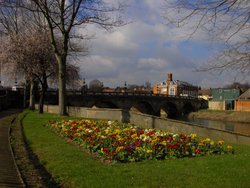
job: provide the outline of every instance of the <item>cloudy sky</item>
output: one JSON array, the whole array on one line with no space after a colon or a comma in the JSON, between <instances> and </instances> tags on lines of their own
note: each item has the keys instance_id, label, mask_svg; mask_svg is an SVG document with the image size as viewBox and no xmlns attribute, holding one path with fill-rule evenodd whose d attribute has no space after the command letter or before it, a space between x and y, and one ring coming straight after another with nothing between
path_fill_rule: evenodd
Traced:
<instances>
[{"instance_id":1,"label":"cloudy sky","mask_svg":"<svg viewBox=\"0 0 250 188\"><path fill-rule=\"evenodd\" d=\"M131 23L119 28L114 29L111 33L100 29L93 25L83 29L87 29L90 34L94 34L94 38L88 42L89 56L80 59L81 74L82 78L85 78L88 83L93 79L97 79L103 82L105 86L115 87L118 86L123 86L125 81L129 84L135 84L142 85L148 80L153 86L154 82L159 82L166 79L167 73L173 73L173 79L186 81L192 84L200 86L204 88L215 87L220 87L235 81L245 82L246 80L240 80L231 73L227 73L220 75L216 75L211 73L197 72L195 70L207 62L216 48L216 44L209 41L205 33L201 32L197 32L193 38L188 39L188 35L192 30L192 26L190 22L189 28L177 28L166 25L166 20L163 19L164 12L162 8L163 0L127 0L129 6L126 11L125 15ZM113 0L106 0L111 2Z\"/></svg>"}]
</instances>

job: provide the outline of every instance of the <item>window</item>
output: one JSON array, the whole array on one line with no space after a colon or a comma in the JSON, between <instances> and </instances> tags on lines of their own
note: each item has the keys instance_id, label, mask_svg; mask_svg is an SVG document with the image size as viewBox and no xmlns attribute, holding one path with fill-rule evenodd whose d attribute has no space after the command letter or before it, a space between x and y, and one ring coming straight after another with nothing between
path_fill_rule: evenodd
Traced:
<instances>
[{"instance_id":1,"label":"window","mask_svg":"<svg viewBox=\"0 0 250 188\"><path fill-rule=\"evenodd\" d=\"M163 94L167 94L167 88L161 88L161 93Z\"/></svg>"},{"instance_id":2,"label":"window","mask_svg":"<svg viewBox=\"0 0 250 188\"><path fill-rule=\"evenodd\" d=\"M175 95L175 88L171 87L169 91L169 95Z\"/></svg>"}]
</instances>

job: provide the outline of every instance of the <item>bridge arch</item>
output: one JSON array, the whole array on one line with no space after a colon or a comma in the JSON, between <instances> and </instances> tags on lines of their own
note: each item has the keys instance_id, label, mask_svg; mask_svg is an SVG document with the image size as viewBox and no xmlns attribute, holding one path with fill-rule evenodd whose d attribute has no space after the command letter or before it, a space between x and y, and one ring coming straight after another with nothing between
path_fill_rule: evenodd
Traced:
<instances>
[{"instance_id":1,"label":"bridge arch","mask_svg":"<svg viewBox=\"0 0 250 188\"><path fill-rule=\"evenodd\" d=\"M136 102L133 106L131 106L130 110L133 111L137 111L145 114L154 115L154 111L152 105L149 103L145 101L138 101L140 102Z\"/></svg>"},{"instance_id":2,"label":"bridge arch","mask_svg":"<svg viewBox=\"0 0 250 188\"><path fill-rule=\"evenodd\" d=\"M178 116L179 114L179 112L176 104L172 102L168 102L164 103L162 106L161 104L160 111L160 115L161 117L170 118L174 118Z\"/></svg>"},{"instance_id":3,"label":"bridge arch","mask_svg":"<svg viewBox=\"0 0 250 188\"><path fill-rule=\"evenodd\" d=\"M182 110L182 114L185 115L189 114L191 112L195 111L195 107L189 102L187 104L186 102L183 106Z\"/></svg>"}]
</instances>

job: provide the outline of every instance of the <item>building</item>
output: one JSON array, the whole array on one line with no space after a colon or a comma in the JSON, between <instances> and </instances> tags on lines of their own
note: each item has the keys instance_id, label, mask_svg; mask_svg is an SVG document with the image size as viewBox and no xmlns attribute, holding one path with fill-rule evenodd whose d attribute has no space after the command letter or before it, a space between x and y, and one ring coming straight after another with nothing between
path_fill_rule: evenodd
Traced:
<instances>
[{"instance_id":1,"label":"building","mask_svg":"<svg viewBox=\"0 0 250 188\"><path fill-rule=\"evenodd\" d=\"M234 103L235 109L235 111L250 111L250 89L249 89L246 91L236 99Z\"/></svg>"},{"instance_id":2,"label":"building","mask_svg":"<svg viewBox=\"0 0 250 188\"><path fill-rule=\"evenodd\" d=\"M233 110L234 108L234 100L235 100L240 96L241 92L242 91L238 88L214 88L216 89L212 89L212 101L209 101L209 109L216 110Z\"/></svg>"},{"instance_id":3,"label":"building","mask_svg":"<svg viewBox=\"0 0 250 188\"><path fill-rule=\"evenodd\" d=\"M212 99L212 90L210 89L200 89L198 92L198 97L199 99L203 99L207 101Z\"/></svg>"},{"instance_id":4,"label":"building","mask_svg":"<svg viewBox=\"0 0 250 188\"><path fill-rule=\"evenodd\" d=\"M176 96L193 97L197 97L198 95L198 87L183 81L177 80L173 80L173 76L172 73L169 73L166 80L156 84L154 84L153 90L153 94L157 95L157 94L169 96Z\"/></svg>"}]
</instances>

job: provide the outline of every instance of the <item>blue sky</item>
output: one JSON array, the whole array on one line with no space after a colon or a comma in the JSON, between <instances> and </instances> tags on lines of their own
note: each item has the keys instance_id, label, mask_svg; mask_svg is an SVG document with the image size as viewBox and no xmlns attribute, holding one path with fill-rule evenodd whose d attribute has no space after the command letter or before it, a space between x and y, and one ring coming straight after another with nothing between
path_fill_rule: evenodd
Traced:
<instances>
[{"instance_id":1,"label":"blue sky","mask_svg":"<svg viewBox=\"0 0 250 188\"><path fill-rule=\"evenodd\" d=\"M81 60L80 64L82 77L89 81L97 79L103 82L105 86L115 87L123 85L126 80L128 84L136 84L141 85L148 81L152 83L164 80L169 72L173 73L173 79L186 81L192 84L200 86L204 88L217 87L221 87L234 81L245 82L242 78L237 77L231 72L226 72L221 75L213 74L209 72L196 72L195 70L203 65L210 59L216 48L220 45L209 41L207 34L201 31L197 32L192 38L188 37L193 28L177 28L168 26L163 18L162 4L161 0L156 1L148 0L139 1L135 0L129 0L129 7L126 13L129 20L133 20L132 23L116 29L110 33L99 29L93 25L88 28L88 32L96 35L89 43L89 55Z\"/></svg>"},{"instance_id":2,"label":"blue sky","mask_svg":"<svg viewBox=\"0 0 250 188\"><path fill-rule=\"evenodd\" d=\"M205 32L199 31L190 39L189 35L193 30L193 23L189 23L187 27L177 28L167 25L163 18L164 14L163 4L163 0L126 0L128 7L124 15L131 23L119 28L115 28L112 32L108 32L99 28L94 24L79 30L80 33L94 35L93 39L85 43L89 49L89 55L85 57L80 57L79 65L81 69L81 77L86 79L88 83L93 79L97 79L103 82L105 86L114 87L119 86L123 86L125 81L129 84L134 84L141 85L148 81L153 85L155 82L159 82L166 79L166 75L171 72L174 79L188 82L192 84L200 86L204 88L221 87L234 81L245 82L249 80L249 77L244 79L229 71L219 75L208 72L196 72L195 70L200 67L205 65L212 56L215 51L223 45L211 41ZM108 3L117 2L117 0L106 0Z\"/></svg>"}]
</instances>

